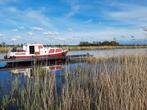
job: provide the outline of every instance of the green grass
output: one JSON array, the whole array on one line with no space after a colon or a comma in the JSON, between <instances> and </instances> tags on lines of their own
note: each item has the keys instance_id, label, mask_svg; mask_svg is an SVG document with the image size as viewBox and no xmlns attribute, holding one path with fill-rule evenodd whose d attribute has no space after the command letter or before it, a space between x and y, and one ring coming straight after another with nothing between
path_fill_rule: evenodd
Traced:
<instances>
[{"instance_id":1,"label":"green grass","mask_svg":"<svg viewBox=\"0 0 147 110\"><path fill-rule=\"evenodd\" d=\"M147 55L135 55L133 56L126 56L101 59L89 62L87 65L79 65L75 71L68 71L63 75L64 83L61 94L59 95L57 94L55 74L50 73L49 75L47 69L42 69L37 67L33 68L33 79L26 78L26 83L23 89L18 87L19 82L17 78L12 85L11 95L4 97L3 101L1 104L1 109L6 109L10 106L15 106L19 109L26 110L81 110L146 110L147 108L147 67L146 69L147 61Z\"/></svg>"}]
</instances>

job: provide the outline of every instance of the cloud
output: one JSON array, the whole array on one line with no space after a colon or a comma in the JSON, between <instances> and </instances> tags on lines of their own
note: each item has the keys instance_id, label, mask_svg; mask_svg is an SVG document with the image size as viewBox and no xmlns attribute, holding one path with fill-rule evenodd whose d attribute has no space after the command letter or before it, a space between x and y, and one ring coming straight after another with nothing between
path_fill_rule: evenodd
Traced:
<instances>
[{"instance_id":1,"label":"cloud","mask_svg":"<svg viewBox=\"0 0 147 110\"><path fill-rule=\"evenodd\" d=\"M0 37L3 37L4 35L0 33Z\"/></svg>"},{"instance_id":2,"label":"cloud","mask_svg":"<svg viewBox=\"0 0 147 110\"><path fill-rule=\"evenodd\" d=\"M27 33L29 36L33 36L35 34L33 32L29 32Z\"/></svg>"},{"instance_id":3,"label":"cloud","mask_svg":"<svg viewBox=\"0 0 147 110\"><path fill-rule=\"evenodd\" d=\"M23 30L26 28L23 26L19 26L18 29Z\"/></svg>"},{"instance_id":4,"label":"cloud","mask_svg":"<svg viewBox=\"0 0 147 110\"><path fill-rule=\"evenodd\" d=\"M49 17L45 16L41 10L27 10L24 14L24 18L22 19L27 19L29 23L30 21L32 25L33 24L36 24L40 26L48 27L52 27L51 21L50 21Z\"/></svg>"},{"instance_id":5,"label":"cloud","mask_svg":"<svg viewBox=\"0 0 147 110\"><path fill-rule=\"evenodd\" d=\"M13 32L17 32L20 31L16 28L17 29L12 29Z\"/></svg>"},{"instance_id":6,"label":"cloud","mask_svg":"<svg viewBox=\"0 0 147 110\"><path fill-rule=\"evenodd\" d=\"M12 0L0 0L0 4L4 4L10 2Z\"/></svg>"},{"instance_id":7,"label":"cloud","mask_svg":"<svg viewBox=\"0 0 147 110\"><path fill-rule=\"evenodd\" d=\"M66 38L60 37L56 37L53 39L61 41L66 41Z\"/></svg>"},{"instance_id":8,"label":"cloud","mask_svg":"<svg viewBox=\"0 0 147 110\"><path fill-rule=\"evenodd\" d=\"M74 29L70 27L69 26L68 31L72 32L73 30Z\"/></svg>"},{"instance_id":9,"label":"cloud","mask_svg":"<svg viewBox=\"0 0 147 110\"><path fill-rule=\"evenodd\" d=\"M23 37L19 35L18 35L14 37L17 39L19 39Z\"/></svg>"},{"instance_id":10,"label":"cloud","mask_svg":"<svg viewBox=\"0 0 147 110\"><path fill-rule=\"evenodd\" d=\"M16 38L12 38L11 41L16 41L17 39Z\"/></svg>"},{"instance_id":11,"label":"cloud","mask_svg":"<svg viewBox=\"0 0 147 110\"><path fill-rule=\"evenodd\" d=\"M62 36L67 39L69 39L69 41L72 40L73 42L86 41L98 41L109 40L113 40L114 37L118 39L116 40L120 40L122 39L124 40L131 39L131 36L135 36L135 39L143 39L145 36L143 32L144 31L139 28L117 28L119 29L113 28L106 28L104 29L100 29L96 31L92 31L88 32L89 31L85 32L87 31L79 32L68 32L61 35L59 36ZM127 36L125 37L121 38L123 37L121 36Z\"/></svg>"},{"instance_id":12,"label":"cloud","mask_svg":"<svg viewBox=\"0 0 147 110\"><path fill-rule=\"evenodd\" d=\"M105 4L107 0L102 1L100 0L100 3L94 4L93 1L88 2L84 1L76 0L61 0L66 2L60 11L60 3L55 6L50 5L53 9L57 8L61 14L57 14L57 11L55 10L51 13L45 8L40 7L40 5L35 5L35 7L29 6L24 7L23 10L19 7L24 4L22 4L19 6L11 7L14 5L7 5L7 8L1 7L0 13L0 19L1 19L0 23L5 35L8 36L6 40L11 40L11 36L15 36L16 39L16 33L20 35L25 36L24 40L20 40L23 42L30 41L34 41L51 42L52 44L51 38L55 41L59 41L63 42L65 39L67 43L78 43L79 41L86 40L86 41L91 40L95 41L102 40L113 39L113 37L128 36L124 38L126 39L130 36L134 36L139 39L144 37L144 31L139 29L142 26L147 26L147 15L146 13L147 7L136 4L137 5L131 4L122 4L121 2L117 3L113 1L115 3L109 4ZM14 0L0 0L4 2L10 3L10 1L16 1ZM32 40L25 38L31 38L27 36L35 36ZM51 31L55 29L57 31ZM13 29L14 33L13 31L9 29ZM74 19L71 18L74 16ZM67 12L65 16L65 12ZM20 0L15 0L18 1ZM93 0L96 1L98 0Z\"/></svg>"},{"instance_id":13,"label":"cloud","mask_svg":"<svg viewBox=\"0 0 147 110\"><path fill-rule=\"evenodd\" d=\"M41 27L32 27L32 30L35 31L42 31L45 30Z\"/></svg>"},{"instance_id":14,"label":"cloud","mask_svg":"<svg viewBox=\"0 0 147 110\"><path fill-rule=\"evenodd\" d=\"M67 13L65 17L68 18L73 16L79 11L80 7L79 5L74 5L71 7L71 11L68 13Z\"/></svg>"},{"instance_id":15,"label":"cloud","mask_svg":"<svg viewBox=\"0 0 147 110\"><path fill-rule=\"evenodd\" d=\"M45 32L42 34L47 35L59 35L59 33L55 31L47 31L49 32Z\"/></svg>"},{"instance_id":16,"label":"cloud","mask_svg":"<svg viewBox=\"0 0 147 110\"><path fill-rule=\"evenodd\" d=\"M93 21L93 19L89 19L84 23L92 23Z\"/></svg>"},{"instance_id":17,"label":"cloud","mask_svg":"<svg viewBox=\"0 0 147 110\"><path fill-rule=\"evenodd\" d=\"M145 37L145 34L144 34L142 29L134 28L127 29L125 28L122 29L118 28L119 29L113 28L106 28L104 29L100 29L96 31L82 31L78 32L76 31L69 32L71 31L63 32L58 34L54 31L50 31L42 33L42 35L41 34L37 36L36 34L32 32L28 32L28 33L30 36L34 36L36 37L31 40L26 38L21 37L21 39L25 39L20 42L40 42L50 44L50 43L53 44L77 44L81 41L90 41L88 42L96 41L113 40L114 36L118 41L121 40L126 40L132 39L131 36L135 36L133 37L137 40L146 38ZM14 36L16 37L12 37L15 39L19 42L20 37ZM44 37L43 36L45 35L47 37ZM42 37L44 38L40 39L42 38L40 37ZM126 37L121 37L124 36Z\"/></svg>"},{"instance_id":18,"label":"cloud","mask_svg":"<svg viewBox=\"0 0 147 110\"><path fill-rule=\"evenodd\" d=\"M65 16L65 18L68 18L74 16L77 12L78 14L79 9L80 11L80 5L76 2L78 1L72 0L68 0L64 1L67 2L70 6L70 10Z\"/></svg>"},{"instance_id":19,"label":"cloud","mask_svg":"<svg viewBox=\"0 0 147 110\"><path fill-rule=\"evenodd\" d=\"M18 35L14 36L11 40L12 41L16 41L22 38L22 36Z\"/></svg>"},{"instance_id":20,"label":"cloud","mask_svg":"<svg viewBox=\"0 0 147 110\"><path fill-rule=\"evenodd\" d=\"M41 30L40 28L54 28L48 16L45 15L42 9L43 8L36 9L38 10L30 9L31 8L27 9L26 7L26 9L22 11L23 10L18 9L18 7L7 6L9 7L5 8L2 8L0 9L0 13L7 13L5 14L0 14L0 18L3 19L3 22L1 20L0 23L2 23L5 25L8 25L12 27L16 28L20 30L24 30L24 26L26 29L29 25L29 27L33 27L35 29L33 30ZM38 26L36 27L33 26ZM39 29L38 28L39 26Z\"/></svg>"},{"instance_id":21,"label":"cloud","mask_svg":"<svg viewBox=\"0 0 147 110\"><path fill-rule=\"evenodd\" d=\"M21 1L18 0L0 0L0 4L4 5L10 3L17 3Z\"/></svg>"},{"instance_id":22,"label":"cloud","mask_svg":"<svg viewBox=\"0 0 147 110\"><path fill-rule=\"evenodd\" d=\"M120 5L120 9L116 11L110 11L106 12L107 16L107 18L114 20L120 21L121 22L125 22L129 24L139 25L143 25L144 23L147 24L147 12L146 14L147 7L138 5L124 4L120 4L119 6L118 4L118 8Z\"/></svg>"}]
</instances>

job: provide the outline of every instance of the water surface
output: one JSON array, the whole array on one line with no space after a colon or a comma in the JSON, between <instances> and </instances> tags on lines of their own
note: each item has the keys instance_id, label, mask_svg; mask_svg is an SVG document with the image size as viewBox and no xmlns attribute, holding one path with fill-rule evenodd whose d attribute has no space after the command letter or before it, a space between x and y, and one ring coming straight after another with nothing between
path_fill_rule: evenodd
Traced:
<instances>
[{"instance_id":1,"label":"water surface","mask_svg":"<svg viewBox=\"0 0 147 110\"><path fill-rule=\"evenodd\" d=\"M96 57L110 57L117 56L130 55L139 54L143 54L147 53L147 48L142 48L140 49L110 49L96 50L88 50L76 51L72 51L67 54L70 55L75 55L79 54L77 55L83 54L87 54L88 53L95 56Z\"/></svg>"}]
</instances>

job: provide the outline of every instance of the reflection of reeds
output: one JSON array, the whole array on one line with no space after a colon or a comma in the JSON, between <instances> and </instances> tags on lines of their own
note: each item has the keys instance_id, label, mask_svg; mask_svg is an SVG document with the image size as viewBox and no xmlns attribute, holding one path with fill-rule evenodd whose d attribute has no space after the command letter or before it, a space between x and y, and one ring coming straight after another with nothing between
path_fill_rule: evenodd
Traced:
<instances>
[{"instance_id":1,"label":"reflection of reeds","mask_svg":"<svg viewBox=\"0 0 147 110\"><path fill-rule=\"evenodd\" d=\"M47 74L47 70L38 68L34 68L32 72L35 73L33 79L27 79L25 84L22 89L18 88L18 82L13 83L13 88L10 97L4 98L4 102L2 108L6 108L8 105L15 106L22 109L31 110L37 109L42 110L91 110L89 109L96 110L147 110L147 67L146 69L147 61L146 63L147 57L144 55L140 55L138 56L132 56L118 57L114 58L99 60L93 63L88 63L88 65L82 66L77 68L74 72L69 74L65 72L64 79L64 84L62 88L62 92L60 95L57 93L56 84L55 74Z\"/></svg>"}]
</instances>

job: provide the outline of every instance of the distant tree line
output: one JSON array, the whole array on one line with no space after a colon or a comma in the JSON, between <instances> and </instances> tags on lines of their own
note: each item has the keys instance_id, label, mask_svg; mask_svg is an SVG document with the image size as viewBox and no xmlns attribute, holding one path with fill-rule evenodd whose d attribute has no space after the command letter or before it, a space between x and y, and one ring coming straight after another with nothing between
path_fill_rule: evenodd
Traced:
<instances>
[{"instance_id":1,"label":"distant tree line","mask_svg":"<svg viewBox=\"0 0 147 110\"><path fill-rule=\"evenodd\" d=\"M5 42L1 42L0 45L0 47L15 47L13 46L18 47L22 47L24 45L22 44L18 44L14 45L10 44L6 44Z\"/></svg>"},{"instance_id":2,"label":"distant tree line","mask_svg":"<svg viewBox=\"0 0 147 110\"><path fill-rule=\"evenodd\" d=\"M7 43L3 42L1 44L0 42L0 47L3 47L7 45L5 44Z\"/></svg>"},{"instance_id":3,"label":"distant tree line","mask_svg":"<svg viewBox=\"0 0 147 110\"><path fill-rule=\"evenodd\" d=\"M93 41L95 42L90 43L92 42L80 42L79 46L119 46L120 44L118 42L114 41L109 41L97 42Z\"/></svg>"}]
</instances>

